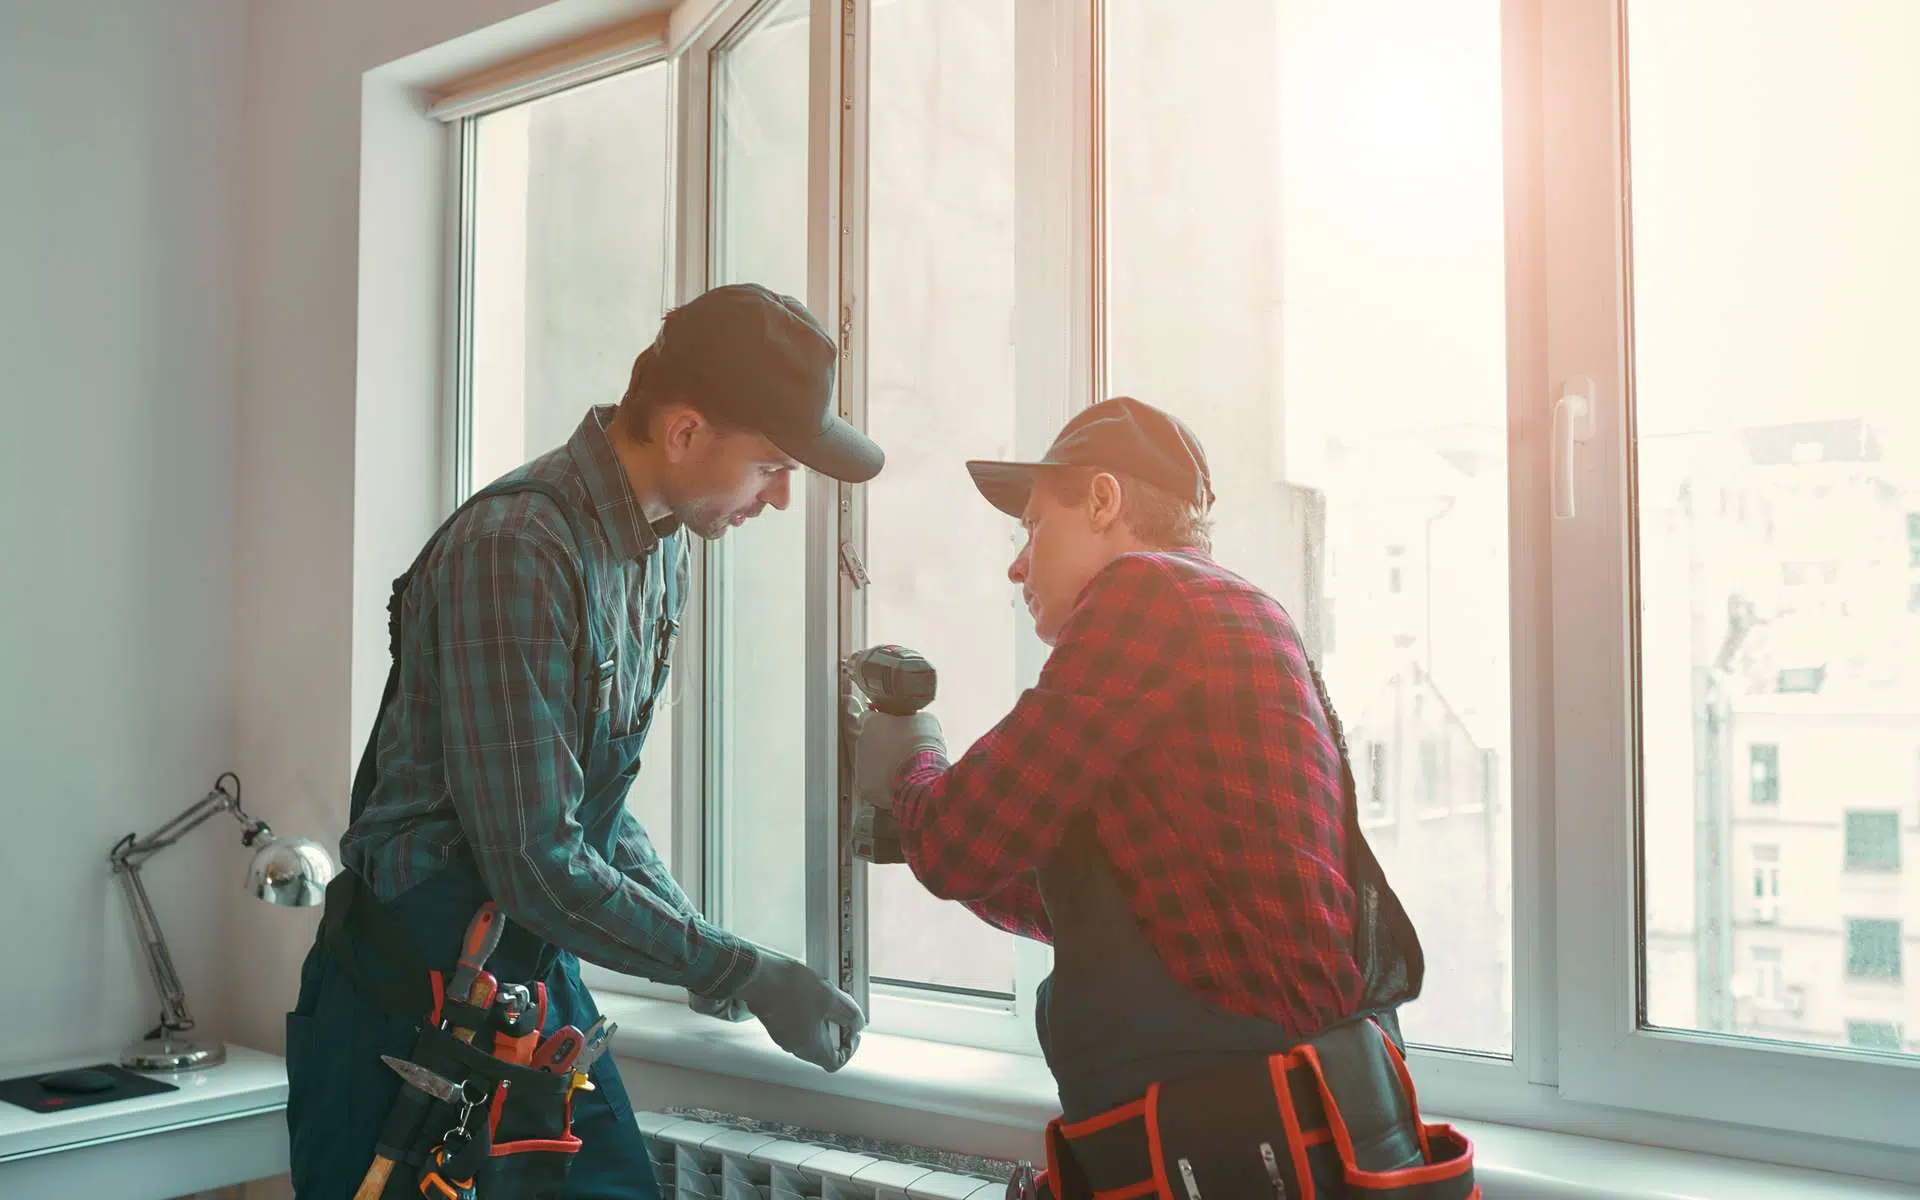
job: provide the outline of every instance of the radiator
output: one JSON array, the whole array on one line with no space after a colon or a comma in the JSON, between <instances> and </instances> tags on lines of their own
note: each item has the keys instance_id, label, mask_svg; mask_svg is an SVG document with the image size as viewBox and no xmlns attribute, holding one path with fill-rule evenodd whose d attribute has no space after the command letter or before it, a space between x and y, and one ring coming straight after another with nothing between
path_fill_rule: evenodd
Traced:
<instances>
[{"instance_id":1,"label":"radiator","mask_svg":"<svg viewBox=\"0 0 1920 1200\"><path fill-rule=\"evenodd\" d=\"M669 1111L638 1113L663 1198L677 1200L1005 1200L1008 1179L1018 1165L949 1154L926 1148L897 1146L713 1114Z\"/></svg>"}]
</instances>

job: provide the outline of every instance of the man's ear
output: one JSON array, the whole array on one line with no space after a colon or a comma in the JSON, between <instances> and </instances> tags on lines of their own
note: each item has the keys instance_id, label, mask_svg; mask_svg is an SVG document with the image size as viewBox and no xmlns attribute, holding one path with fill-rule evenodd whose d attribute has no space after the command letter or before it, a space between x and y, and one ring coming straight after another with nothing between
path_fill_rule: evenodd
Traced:
<instances>
[{"instance_id":1,"label":"man's ear","mask_svg":"<svg viewBox=\"0 0 1920 1200\"><path fill-rule=\"evenodd\" d=\"M1117 523L1120 517L1123 501L1123 490L1117 478L1110 473L1100 472L1089 483L1087 503L1089 522L1095 533L1105 533Z\"/></svg>"},{"instance_id":2,"label":"man's ear","mask_svg":"<svg viewBox=\"0 0 1920 1200\"><path fill-rule=\"evenodd\" d=\"M660 441L669 461L681 461L690 456L705 422L697 412L689 407L676 405L664 407L658 414Z\"/></svg>"}]
</instances>

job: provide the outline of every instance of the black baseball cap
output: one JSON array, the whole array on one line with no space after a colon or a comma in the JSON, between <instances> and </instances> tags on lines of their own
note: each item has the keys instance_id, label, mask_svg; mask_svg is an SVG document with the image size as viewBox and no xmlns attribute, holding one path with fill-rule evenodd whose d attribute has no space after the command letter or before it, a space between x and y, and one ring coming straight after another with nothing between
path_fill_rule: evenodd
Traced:
<instances>
[{"instance_id":1,"label":"black baseball cap","mask_svg":"<svg viewBox=\"0 0 1920 1200\"><path fill-rule=\"evenodd\" d=\"M682 395L716 420L759 432L799 463L843 483L864 483L880 473L885 455L878 445L835 413L833 402L837 361L836 344L802 303L756 283L716 286L666 314L655 342L634 363L630 391L643 377Z\"/></svg>"},{"instance_id":2,"label":"black baseball cap","mask_svg":"<svg viewBox=\"0 0 1920 1200\"><path fill-rule=\"evenodd\" d=\"M1174 416L1132 397L1121 396L1099 402L1076 415L1063 428L1038 462L969 461L966 465L978 489L997 509L1018 519L1024 515L1036 473L1064 467L1090 468L1131 477L1192 503L1204 512L1210 509L1215 499L1204 452L1191 430Z\"/></svg>"}]
</instances>

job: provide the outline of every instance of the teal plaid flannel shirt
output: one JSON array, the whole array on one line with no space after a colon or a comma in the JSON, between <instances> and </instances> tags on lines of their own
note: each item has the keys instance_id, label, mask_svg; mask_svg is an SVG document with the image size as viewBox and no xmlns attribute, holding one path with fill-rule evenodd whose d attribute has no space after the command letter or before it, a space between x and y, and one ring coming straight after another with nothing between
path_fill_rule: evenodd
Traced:
<instances>
[{"instance_id":1,"label":"teal plaid flannel shirt","mask_svg":"<svg viewBox=\"0 0 1920 1200\"><path fill-rule=\"evenodd\" d=\"M384 900L469 857L505 913L538 936L591 962L723 1000L737 994L758 961L755 946L704 919L672 876L631 812L623 815L618 845L610 862L585 843L575 813L585 794L600 785L580 759L577 578L572 537L550 500L533 493L515 493L475 503L454 522L424 561L403 601L398 688L384 720L377 752L378 782L363 814L342 839L342 857ZM636 729L654 673L656 621L665 605L663 566L673 560L685 579L688 555L672 553L672 527L650 527L606 436L612 408L591 409L567 443L519 469L554 484L591 519L581 524L596 575L600 619L619 632L609 734Z\"/></svg>"}]
</instances>

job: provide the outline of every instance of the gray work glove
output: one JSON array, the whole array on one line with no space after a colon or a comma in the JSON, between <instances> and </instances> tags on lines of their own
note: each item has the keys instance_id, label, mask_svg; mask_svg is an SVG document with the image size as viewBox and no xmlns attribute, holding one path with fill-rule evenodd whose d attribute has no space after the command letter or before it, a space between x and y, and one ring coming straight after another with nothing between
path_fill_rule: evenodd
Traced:
<instances>
[{"instance_id":1,"label":"gray work glove","mask_svg":"<svg viewBox=\"0 0 1920 1200\"><path fill-rule=\"evenodd\" d=\"M761 947L757 965L738 997L782 1049L827 1071L835 1072L849 1060L867 1020L853 998L821 977L803 962Z\"/></svg>"},{"instance_id":2,"label":"gray work glove","mask_svg":"<svg viewBox=\"0 0 1920 1200\"><path fill-rule=\"evenodd\" d=\"M905 716L896 716L870 709L863 718L854 745L854 772L855 794L858 802L875 808L890 809L893 803L891 786L893 778L904 763L923 750L932 750L946 756L946 748L940 724L930 712L924 711Z\"/></svg>"}]
</instances>

